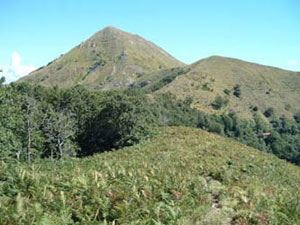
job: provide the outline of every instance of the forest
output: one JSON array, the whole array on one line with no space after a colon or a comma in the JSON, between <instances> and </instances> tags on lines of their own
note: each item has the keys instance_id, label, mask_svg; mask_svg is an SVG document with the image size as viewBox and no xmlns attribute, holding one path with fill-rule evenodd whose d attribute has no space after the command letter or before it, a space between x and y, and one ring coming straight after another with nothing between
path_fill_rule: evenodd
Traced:
<instances>
[{"instance_id":1,"label":"forest","mask_svg":"<svg viewBox=\"0 0 300 225\"><path fill-rule=\"evenodd\" d=\"M178 100L170 94L146 95L138 89L130 89L123 91L115 91L99 92L91 90L79 85L68 89L61 89L57 87L50 88L24 83L12 83L4 86L4 79L1 79L0 88L0 159L6 161L15 160L31 162L45 158L53 159L64 159L68 157L83 157L132 145L157 134L160 126L176 126L197 127L217 134L235 139L242 143L265 152L270 152L281 158L296 164L300 165L300 113L296 113L293 119L289 119L285 116L275 117L271 109L265 112L265 118L253 108L253 119L249 120L243 119L233 112L220 115L212 115L192 109L189 97L184 101Z\"/></svg>"}]
</instances>

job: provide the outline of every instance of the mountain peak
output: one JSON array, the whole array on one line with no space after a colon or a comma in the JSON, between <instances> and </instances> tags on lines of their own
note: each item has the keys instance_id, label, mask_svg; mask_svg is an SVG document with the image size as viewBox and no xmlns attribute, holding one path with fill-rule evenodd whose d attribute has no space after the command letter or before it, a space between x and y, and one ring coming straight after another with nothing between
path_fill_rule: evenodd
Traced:
<instances>
[{"instance_id":1,"label":"mountain peak","mask_svg":"<svg viewBox=\"0 0 300 225\"><path fill-rule=\"evenodd\" d=\"M141 76L156 71L184 65L161 48L139 36L121 30L112 26L108 26L95 34L87 40L83 42L61 57L51 62L46 66L38 69L20 80L47 86L57 85L61 87L70 87L78 84L82 84L93 88L106 90L107 89L121 88L128 86L134 82Z\"/></svg>"},{"instance_id":2,"label":"mountain peak","mask_svg":"<svg viewBox=\"0 0 300 225\"><path fill-rule=\"evenodd\" d=\"M119 29L113 26L108 26L104 28L97 33L107 32L120 33L126 33L126 32Z\"/></svg>"},{"instance_id":3,"label":"mountain peak","mask_svg":"<svg viewBox=\"0 0 300 225\"><path fill-rule=\"evenodd\" d=\"M119 29L113 26L106 26L106 27L101 30L119 30Z\"/></svg>"}]
</instances>

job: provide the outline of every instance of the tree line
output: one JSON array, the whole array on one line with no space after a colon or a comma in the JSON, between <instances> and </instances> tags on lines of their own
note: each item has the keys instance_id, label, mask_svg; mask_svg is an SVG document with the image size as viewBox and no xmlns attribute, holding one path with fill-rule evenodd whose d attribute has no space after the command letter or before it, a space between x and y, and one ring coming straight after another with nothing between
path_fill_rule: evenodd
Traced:
<instances>
[{"instance_id":1,"label":"tree line","mask_svg":"<svg viewBox=\"0 0 300 225\"><path fill-rule=\"evenodd\" d=\"M261 150L272 153L283 159L300 165L300 114L296 113L293 120L282 116L278 118L270 115L267 122L258 111L253 111L253 120L240 119L236 113L229 113L221 115L210 115L196 110L190 107L191 103L188 98L184 101L178 100L170 94L145 95L138 89L123 91L98 92L89 90L82 86L78 86L68 89L60 89L56 87L47 88L40 86L34 86L26 83L5 85L1 82L0 87L0 159L5 160L15 159L29 162L43 158L58 159L69 157L79 157L91 155L99 152L117 149L135 144L157 133L158 127L165 126L185 126L201 128L224 136L233 138L243 143Z\"/></svg>"}]
</instances>

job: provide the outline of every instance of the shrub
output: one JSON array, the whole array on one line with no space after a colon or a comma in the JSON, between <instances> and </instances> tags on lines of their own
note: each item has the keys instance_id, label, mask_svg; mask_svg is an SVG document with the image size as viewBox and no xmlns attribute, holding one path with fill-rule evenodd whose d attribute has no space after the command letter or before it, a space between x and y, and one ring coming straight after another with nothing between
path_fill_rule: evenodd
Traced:
<instances>
[{"instance_id":1,"label":"shrub","mask_svg":"<svg viewBox=\"0 0 300 225\"><path fill-rule=\"evenodd\" d=\"M227 89L224 89L223 91L226 95L230 95L231 94L231 90Z\"/></svg>"},{"instance_id":2,"label":"shrub","mask_svg":"<svg viewBox=\"0 0 300 225\"><path fill-rule=\"evenodd\" d=\"M273 107L269 107L264 113L265 117L269 118L270 117L274 115L274 108Z\"/></svg>"},{"instance_id":3,"label":"shrub","mask_svg":"<svg viewBox=\"0 0 300 225\"><path fill-rule=\"evenodd\" d=\"M202 90L207 91L213 92L213 89L210 87L208 82L204 83L202 86Z\"/></svg>"},{"instance_id":4,"label":"shrub","mask_svg":"<svg viewBox=\"0 0 300 225\"><path fill-rule=\"evenodd\" d=\"M151 91L154 92L160 89L173 81L176 77L176 75L172 74L174 75L169 75L160 80L151 87Z\"/></svg>"},{"instance_id":5,"label":"shrub","mask_svg":"<svg viewBox=\"0 0 300 225\"><path fill-rule=\"evenodd\" d=\"M300 123L300 112L297 112L294 116L295 121L298 123Z\"/></svg>"},{"instance_id":6,"label":"shrub","mask_svg":"<svg viewBox=\"0 0 300 225\"><path fill-rule=\"evenodd\" d=\"M241 88L239 84L238 84L234 86L233 90L234 92L233 93L236 97L240 97L241 95Z\"/></svg>"},{"instance_id":7,"label":"shrub","mask_svg":"<svg viewBox=\"0 0 300 225\"><path fill-rule=\"evenodd\" d=\"M224 98L220 96L217 96L212 104L211 104L213 108L217 110L227 105L228 105L229 101L227 98Z\"/></svg>"},{"instance_id":8,"label":"shrub","mask_svg":"<svg viewBox=\"0 0 300 225\"><path fill-rule=\"evenodd\" d=\"M216 122L218 121L210 120L208 124L208 131L211 132L219 134L224 134L224 126L220 123Z\"/></svg>"},{"instance_id":9,"label":"shrub","mask_svg":"<svg viewBox=\"0 0 300 225\"><path fill-rule=\"evenodd\" d=\"M157 114L159 119L160 125L166 126L189 126L196 127L197 123L197 117L198 111L194 109L191 108L189 102L191 100L185 101L176 100L176 99L172 94L168 93L166 94L160 94L155 97L155 103L156 103L155 107L152 107L153 113Z\"/></svg>"},{"instance_id":10,"label":"shrub","mask_svg":"<svg viewBox=\"0 0 300 225\"><path fill-rule=\"evenodd\" d=\"M193 96L189 96L184 100L184 104L185 103L190 106L193 102L194 100Z\"/></svg>"},{"instance_id":11,"label":"shrub","mask_svg":"<svg viewBox=\"0 0 300 225\"><path fill-rule=\"evenodd\" d=\"M285 105L285 110L290 111L292 107L291 104L289 104L289 103Z\"/></svg>"}]
</instances>

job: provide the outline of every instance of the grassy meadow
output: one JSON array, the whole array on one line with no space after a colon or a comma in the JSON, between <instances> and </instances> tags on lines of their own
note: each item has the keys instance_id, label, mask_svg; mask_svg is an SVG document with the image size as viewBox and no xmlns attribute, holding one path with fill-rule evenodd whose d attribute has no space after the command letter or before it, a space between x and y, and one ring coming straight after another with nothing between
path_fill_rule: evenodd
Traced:
<instances>
[{"instance_id":1,"label":"grassy meadow","mask_svg":"<svg viewBox=\"0 0 300 225\"><path fill-rule=\"evenodd\" d=\"M17 163L0 163L0 224L42 224L46 225L57 224L217 224L300 224L300 171L298 167L277 158L271 154L263 153L232 140L215 135L199 129L180 127L162 128L159 135L134 146L115 151L107 152L84 158L71 158L59 161L43 160L34 164Z\"/></svg>"}]
</instances>

